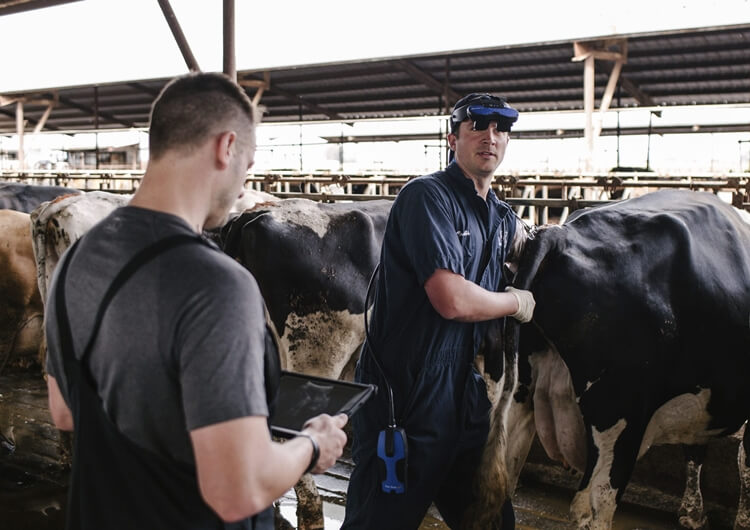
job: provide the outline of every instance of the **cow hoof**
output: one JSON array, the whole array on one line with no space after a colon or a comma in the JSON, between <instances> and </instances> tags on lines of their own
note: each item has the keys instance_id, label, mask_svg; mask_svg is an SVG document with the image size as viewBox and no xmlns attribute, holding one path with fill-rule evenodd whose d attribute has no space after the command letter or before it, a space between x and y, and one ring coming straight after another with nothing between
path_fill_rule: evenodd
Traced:
<instances>
[{"instance_id":1,"label":"cow hoof","mask_svg":"<svg viewBox=\"0 0 750 530\"><path fill-rule=\"evenodd\" d=\"M274 530L294 530L294 526L282 515L278 504L274 504Z\"/></svg>"},{"instance_id":2,"label":"cow hoof","mask_svg":"<svg viewBox=\"0 0 750 530\"><path fill-rule=\"evenodd\" d=\"M681 515L679 518L679 523L680 527L685 529L692 530L710 530L710 526L706 516L703 516L699 518L690 517L689 515Z\"/></svg>"}]
</instances>

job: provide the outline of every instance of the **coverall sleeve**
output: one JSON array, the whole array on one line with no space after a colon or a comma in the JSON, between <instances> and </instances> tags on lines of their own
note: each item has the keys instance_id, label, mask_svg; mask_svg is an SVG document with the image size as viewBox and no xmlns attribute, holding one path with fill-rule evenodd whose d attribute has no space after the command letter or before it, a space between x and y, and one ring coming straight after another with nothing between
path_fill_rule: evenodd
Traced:
<instances>
[{"instance_id":1,"label":"coverall sleeve","mask_svg":"<svg viewBox=\"0 0 750 530\"><path fill-rule=\"evenodd\" d=\"M400 192L395 205L398 227L405 254L417 276L418 281L422 286L437 269L445 269L460 275L465 275L464 258L464 251L456 232L455 214L449 200L445 197L433 186L414 181Z\"/></svg>"}]
</instances>

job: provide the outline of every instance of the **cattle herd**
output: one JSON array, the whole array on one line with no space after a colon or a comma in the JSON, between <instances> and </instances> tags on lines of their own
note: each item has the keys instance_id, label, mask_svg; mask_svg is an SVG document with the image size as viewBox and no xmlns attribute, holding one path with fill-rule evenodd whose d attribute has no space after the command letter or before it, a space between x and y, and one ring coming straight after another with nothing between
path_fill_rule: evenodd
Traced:
<instances>
[{"instance_id":1,"label":"cattle herd","mask_svg":"<svg viewBox=\"0 0 750 530\"><path fill-rule=\"evenodd\" d=\"M711 194L689 191L658 191L642 197L576 212L564 224L533 228L518 259L508 267L515 273L514 286L532 290L538 303L533 322L522 326L512 319L493 323L483 345L483 367L495 408L478 484L481 499L473 510L475 528L496 528L504 498L512 495L535 434L549 456L581 472L581 482L571 506L571 517L580 529L610 529L616 507L632 475L636 461L654 444L679 444L702 448L713 438L738 432L750 415L750 227L738 211ZM282 199L249 190L222 230L207 235L256 276L281 342L281 362L284 369L332 378L350 378L364 334L364 293L376 264L391 202L383 201L325 204L303 199ZM0 183L0 265L4 267L0 287L0 370L37 367L43 362L43 304L52 273L63 251L106 214L129 200L128 196L99 192L84 193L60 187ZM699 529L707 523L696 478L701 462L690 457L688 485L680 512L680 525ZM737 451L742 491L734 528L750 530L750 469L745 465L750 435L746 434ZM301 525L322 524L321 502L308 475L297 487Z\"/></svg>"}]
</instances>

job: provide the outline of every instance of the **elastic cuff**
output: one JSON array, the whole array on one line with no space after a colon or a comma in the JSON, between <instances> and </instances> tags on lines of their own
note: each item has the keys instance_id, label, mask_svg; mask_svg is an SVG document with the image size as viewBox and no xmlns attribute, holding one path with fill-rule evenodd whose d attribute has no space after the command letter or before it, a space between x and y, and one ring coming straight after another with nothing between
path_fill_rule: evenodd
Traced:
<instances>
[{"instance_id":1,"label":"elastic cuff","mask_svg":"<svg viewBox=\"0 0 750 530\"><path fill-rule=\"evenodd\" d=\"M313 449L311 460L307 468L304 472L304 474L310 473L316 466L318 462L320 455L320 451L318 443L314 439L313 437L305 433L299 433L299 436L303 436L310 440L312 445Z\"/></svg>"}]
</instances>

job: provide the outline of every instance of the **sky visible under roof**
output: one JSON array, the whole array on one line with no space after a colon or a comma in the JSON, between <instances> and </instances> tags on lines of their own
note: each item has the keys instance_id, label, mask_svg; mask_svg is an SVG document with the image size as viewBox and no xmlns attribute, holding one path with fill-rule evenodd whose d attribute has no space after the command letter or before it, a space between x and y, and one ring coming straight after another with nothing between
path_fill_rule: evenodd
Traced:
<instances>
[{"instance_id":1,"label":"sky visible under roof","mask_svg":"<svg viewBox=\"0 0 750 530\"><path fill-rule=\"evenodd\" d=\"M236 0L236 65L239 70L353 60L644 32L750 23L750 0L583 0L569 1L551 0L499 1L483 3L436 0L382 0L375 2L348 0L249 1ZM85 0L80 2L0 17L0 93L6 92L140 79L168 77L188 70L156 0ZM202 71L222 70L222 2L218 0L170 0L173 9Z\"/></svg>"}]
</instances>

